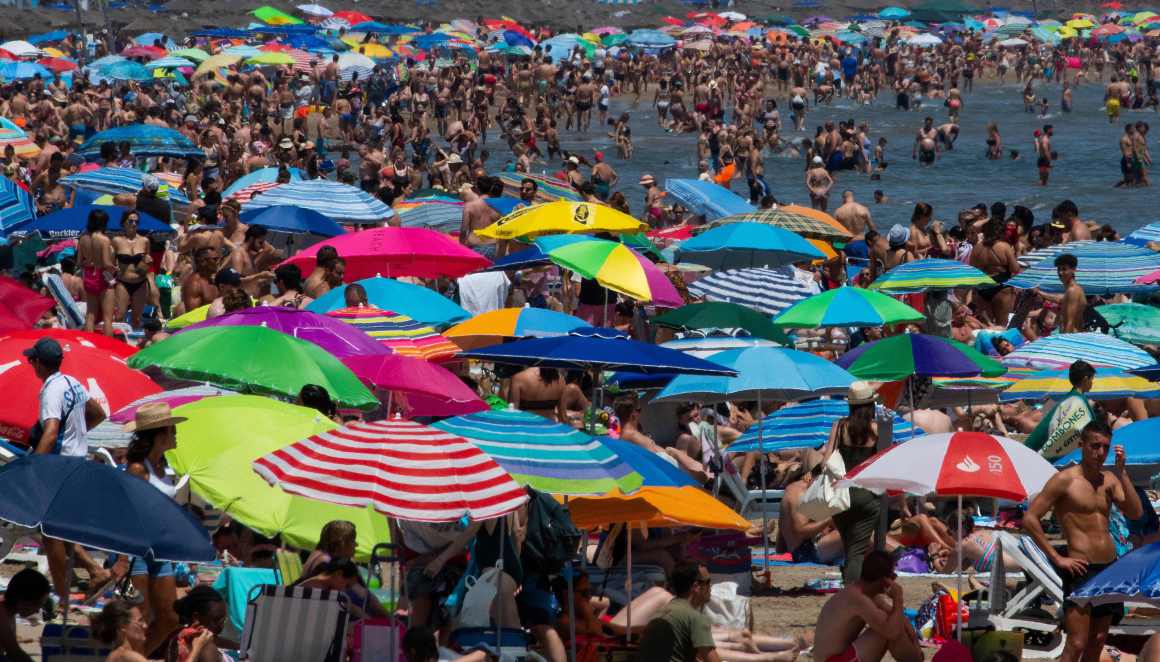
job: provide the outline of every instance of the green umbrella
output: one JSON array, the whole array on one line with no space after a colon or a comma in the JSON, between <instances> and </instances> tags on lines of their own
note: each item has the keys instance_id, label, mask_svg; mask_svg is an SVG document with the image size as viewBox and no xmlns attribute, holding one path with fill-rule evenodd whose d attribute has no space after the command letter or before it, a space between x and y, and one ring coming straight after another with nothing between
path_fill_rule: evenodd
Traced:
<instances>
[{"instance_id":1,"label":"green umbrella","mask_svg":"<svg viewBox=\"0 0 1160 662\"><path fill-rule=\"evenodd\" d=\"M618 34L609 34L601 38L602 45L609 47L621 45L626 42L628 38L628 34L620 33Z\"/></svg>"},{"instance_id":2,"label":"green umbrella","mask_svg":"<svg viewBox=\"0 0 1160 662\"><path fill-rule=\"evenodd\" d=\"M712 328L721 329L743 329L755 337L763 338L783 344L788 344L788 340L783 332L774 326L768 317L750 308L736 304L723 302L704 302L684 306L658 316L653 320L656 324L673 328L702 329Z\"/></svg>"},{"instance_id":3,"label":"green umbrella","mask_svg":"<svg viewBox=\"0 0 1160 662\"><path fill-rule=\"evenodd\" d=\"M166 454L168 462L178 474L189 476L191 489L208 502L249 528L269 537L280 535L287 544L302 549L313 549L323 526L330 521L345 520L353 523L357 531L357 556L366 558L375 544L390 541L387 518L372 509L338 505L289 494L269 484L251 469L252 462L289 444L339 426L314 410L258 396L233 395L207 398L175 408L174 414L188 419L177 426L177 446Z\"/></svg>"},{"instance_id":4,"label":"green umbrella","mask_svg":"<svg viewBox=\"0 0 1160 662\"><path fill-rule=\"evenodd\" d=\"M906 322L920 322L925 317L912 307L893 298L875 291L854 287L842 287L823 292L800 301L785 310L774 319L773 324L779 328L867 327L874 327Z\"/></svg>"},{"instance_id":5,"label":"green umbrella","mask_svg":"<svg viewBox=\"0 0 1160 662\"><path fill-rule=\"evenodd\" d=\"M661 251L652 240L647 237L645 233L624 233L619 236L621 242L642 254L646 254L658 260L668 262L665 258Z\"/></svg>"},{"instance_id":6,"label":"green umbrella","mask_svg":"<svg viewBox=\"0 0 1160 662\"><path fill-rule=\"evenodd\" d=\"M345 406L365 408L377 406L379 402L354 374L335 357L314 344L263 326L231 326L190 329L176 334L133 355L128 362L131 367L141 369L154 366L175 377L206 382L232 390L294 398L305 384L324 386L334 400Z\"/></svg>"},{"instance_id":7,"label":"green umbrella","mask_svg":"<svg viewBox=\"0 0 1160 662\"><path fill-rule=\"evenodd\" d=\"M1111 327L1110 334L1131 343L1160 345L1160 309L1149 305L1133 303L1125 303L1099 306L1095 308L1108 322Z\"/></svg>"},{"instance_id":8,"label":"green umbrella","mask_svg":"<svg viewBox=\"0 0 1160 662\"><path fill-rule=\"evenodd\" d=\"M181 57L187 59L200 63L210 58L210 54L203 49L194 47L195 48L187 48L169 52L169 56Z\"/></svg>"},{"instance_id":9,"label":"green umbrella","mask_svg":"<svg viewBox=\"0 0 1160 662\"><path fill-rule=\"evenodd\" d=\"M1004 374L1007 370L1004 365L959 342L942 337L923 334L902 334L860 345L837 359L836 363L858 378L876 381L897 381L913 375L924 376L969 377L973 376L994 377Z\"/></svg>"}]
</instances>

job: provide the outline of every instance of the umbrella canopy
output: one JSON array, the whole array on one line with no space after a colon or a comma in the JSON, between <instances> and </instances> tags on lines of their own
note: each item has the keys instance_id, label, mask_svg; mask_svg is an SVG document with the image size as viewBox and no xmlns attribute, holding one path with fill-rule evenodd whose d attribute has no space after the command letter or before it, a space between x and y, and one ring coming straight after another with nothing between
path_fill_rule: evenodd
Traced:
<instances>
[{"instance_id":1,"label":"umbrella canopy","mask_svg":"<svg viewBox=\"0 0 1160 662\"><path fill-rule=\"evenodd\" d=\"M263 326L201 327L176 334L137 353L129 359L129 365L140 369L155 367L178 378L209 382L232 390L294 398L305 384L316 384L326 388L334 400L346 406L367 407L378 405L378 401L339 360L315 344Z\"/></svg>"},{"instance_id":2,"label":"umbrella canopy","mask_svg":"<svg viewBox=\"0 0 1160 662\"><path fill-rule=\"evenodd\" d=\"M54 300L50 297L42 295L26 286L21 282L7 276L0 275L0 332L15 331L30 329L37 323L44 314L55 306Z\"/></svg>"},{"instance_id":3,"label":"umbrella canopy","mask_svg":"<svg viewBox=\"0 0 1160 662\"><path fill-rule=\"evenodd\" d=\"M819 448L827 442L834 423L849 414L849 406L845 400L822 399L788 405L764 417L760 423L760 440L758 427L754 425L724 450L728 453L744 453L756 451L773 452L784 450L811 449ZM894 440L909 439L916 434L925 434L921 429L913 428L910 422L892 411Z\"/></svg>"},{"instance_id":4,"label":"umbrella canopy","mask_svg":"<svg viewBox=\"0 0 1160 662\"><path fill-rule=\"evenodd\" d=\"M447 329L444 335L464 350L498 344L512 338L552 337L566 335L570 332L589 327L588 323L576 317L547 309L527 307L523 308L504 308L483 313Z\"/></svg>"},{"instance_id":5,"label":"umbrella canopy","mask_svg":"<svg viewBox=\"0 0 1160 662\"><path fill-rule=\"evenodd\" d=\"M716 184L693 179L667 179L665 183L665 191L675 199L679 201L694 215L702 216L709 222L728 216L756 211L747 201L731 191Z\"/></svg>"},{"instance_id":6,"label":"umbrella canopy","mask_svg":"<svg viewBox=\"0 0 1160 662\"><path fill-rule=\"evenodd\" d=\"M677 250L677 259L704 265L714 269L754 267L774 267L824 258L823 254L801 237L791 232L772 225L749 222L738 222L713 228L682 243Z\"/></svg>"},{"instance_id":7,"label":"umbrella canopy","mask_svg":"<svg viewBox=\"0 0 1160 662\"><path fill-rule=\"evenodd\" d=\"M312 343L339 358L364 354L377 354L385 351L377 341L358 329L327 316L303 310L273 306L261 306L239 310L205 320L181 329L178 333L189 333L199 329L217 327L252 326L266 327Z\"/></svg>"},{"instance_id":8,"label":"umbrella canopy","mask_svg":"<svg viewBox=\"0 0 1160 662\"><path fill-rule=\"evenodd\" d=\"M457 232L460 228L464 203L458 200L440 199L421 199L417 200L407 200L396 205L395 209L402 227L420 227L443 232ZM489 203L496 199L488 199Z\"/></svg>"},{"instance_id":9,"label":"umbrella canopy","mask_svg":"<svg viewBox=\"0 0 1160 662\"><path fill-rule=\"evenodd\" d=\"M0 495L0 519L40 531L46 536L106 551L165 561L211 561L217 556L206 530L189 512L147 482L110 466L81 458L56 455L29 455L0 467L0 479L6 487Z\"/></svg>"},{"instance_id":10,"label":"umbrella canopy","mask_svg":"<svg viewBox=\"0 0 1160 662\"><path fill-rule=\"evenodd\" d=\"M1113 431L1112 444L1124 446L1127 466L1131 468L1140 468L1144 471L1133 471L1133 480L1139 479L1146 482L1156 471L1156 465L1160 465L1160 448L1156 443L1157 436L1160 432L1160 418L1149 418L1129 424ZM1053 461L1058 468L1081 462L1082 449L1077 449ZM1115 453L1109 453L1105 463L1108 466L1113 466L1115 461Z\"/></svg>"},{"instance_id":11,"label":"umbrella canopy","mask_svg":"<svg viewBox=\"0 0 1160 662\"><path fill-rule=\"evenodd\" d=\"M454 374L442 367L422 359L395 354L361 355L344 358L342 362L367 384L379 391L385 391L403 396L392 400L412 417L461 415L486 410L488 405L466 384Z\"/></svg>"},{"instance_id":12,"label":"umbrella canopy","mask_svg":"<svg viewBox=\"0 0 1160 662\"><path fill-rule=\"evenodd\" d=\"M62 209L34 219L17 227L18 232L38 232L42 237L54 239L75 238L84 232L90 212L98 208L109 214L108 231L113 232L121 231L121 222L127 210L119 208L83 204ZM173 229L167 224L147 214L137 211L139 221L138 230L141 234L159 233L172 233Z\"/></svg>"},{"instance_id":13,"label":"umbrella canopy","mask_svg":"<svg viewBox=\"0 0 1160 662\"><path fill-rule=\"evenodd\" d=\"M879 381L897 381L911 375L926 376L977 376L994 377L1006 373L1004 365L959 342L942 337L923 334L901 334L861 345L841 357L835 362L860 379Z\"/></svg>"},{"instance_id":14,"label":"umbrella canopy","mask_svg":"<svg viewBox=\"0 0 1160 662\"><path fill-rule=\"evenodd\" d=\"M1146 352L1124 341L1104 334L1087 332L1056 335L1038 339L1017 349L1003 358L1005 365L1050 370L1064 370L1077 360L1084 360L1096 367L1109 367L1128 370L1150 366L1157 362Z\"/></svg>"},{"instance_id":15,"label":"umbrella canopy","mask_svg":"<svg viewBox=\"0 0 1160 662\"><path fill-rule=\"evenodd\" d=\"M319 4L309 3L311 4L302 4L296 5L296 8L303 13L307 15L322 18L326 18L334 15L333 11Z\"/></svg>"},{"instance_id":16,"label":"umbrella canopy","mask_svg":"<svg viewBox=\"0 0 1160 662\"><path fill-rule=\"evenodd\" d=\"M1058 277L1053 258L1063 254L1071 254L1077 258L1076 280L1088 295L1108 295L1118 293L1141 293L1155 291L1156 285L1136 282L1148 274L1160 268L1160 255L1148 249L1118 242L1075 241L1029 253L1020 259L1030 267L1009 280L1007 284L1020 289L1038 288L1047 292L1063 293L1064 289Z\"/></svg>"},{"instance_id":17,"label":"umbrella canopy","mask_svg":"<svg viewBox=\"0 0 1160 662\"><path fill-rule=\"evenodd\" d=\"M342 235L317 243L289 258L282 264L296 264L305 274L313 270L317 253L324 246L333 247L346 260L345 279L351 281L382 275L400 277L436 278L442 276L457 278L490 265L490 260L445 235L425 228L379 227ZM275 190L280 191L293 184L289 184ZM272 194L268 193L258 197L267 198Z\"/></svg>"},{"instance_id":18,"label":"umbrella canopy","mask_svg":"<svg viewBox=\"0 0 1160 662\"><path fill-rule=\"evenodd\" d=\"M180 57L195 61L196 62L202 62L210 58L210 54L204 50L199 48L187 48L170 51L168 55L171 57Z\"/></svg>"},{"instance_id":19,"label":"umbrella canopy","mask_svg":"<svg viewBox=\"0 0 1160 662\"><path fill-rule=\"evenodd\" d=\"M1144 247L1150 242L1160 242L1160 222L1154 222L1146 225L1137 229L1126 236L1122 239L1122 243Z\"/></svg>"},{"instance_id":20,"label":"umbrella canopy","mask_svg":"<svg viewBox=\"0 0 1160 662\"><path fill-rule=\"evenodd\" d=\"M536 246L556 264L576 272L582 276L596 281L607 288L635 299L665 307L678 307L684 302L670 280L648 259L619 242L593 238L564 235L556 235L536 239Z\"/></svg>"},{"instance_id":21,"label":"umbrella canopy","mask_svg":"<svg viewBox=\"0 0 1160 662\"><path fill-rule=\"evenodd\" d=\"M900 491L918 495L935 494L939 496L976 496L1021 501L1041 491L1046 482L1055 474L1055 469L1035 451L1014 440L978 432L957 432L926 435L882 451L847 472L844 483L876 491Z\"/></svg>"},{"instance_id":22,"label":"umbrella canopy","mask_svg":"<svg viewBox=\"0 0 1160 662\"><path fill-rule=\"evenodd\" d=\"M333 503L355 506L371 506L380 512L405 521L452 522L465 516L475 521L496 518L516 509L527 500L527 494L494 460L463 438L410 421L392 420L367 423L357 422L309 437L259 458L252 465L255 471L269 482L291 493Z\"/></svg>"},{"instance_id":23,"label":"umbrella canopy","mask_svg":"<svg viewBox=\"0 0 1160 662\"><path fill-rule=\"evenodd\" d=\"M335 237L345 234L345 230L332 219L314 210L291 206L275 206L258 210L254 213L243 214L243 219L250 225L259 225L271 230L296 234L312 234L328 237Z\"/></svg>"},{"instance_id":24,"label":"umbrella canopy","mask_svg":"<svg viewBox=\"0 0 1160 662\"><path fill-rule=\"evenodd\" d=\"M748 307L726 302L704 302L684 306L667 312L654 318L653 323L662 326L687 329L743 329L753 337L763 338L784 344L788 342L785 334L775 327L768 317Z\"/></svg>"},{"instance_id":25,"label":"umbrella canopy","mask_svg":"<svg viewBox=\"0 0 1160 662\"><path fill-rule=\"evenodd\" d=\"M568 510L574 524L583 529L593 529L617 523L626 522L652 527L690 526L712 529L729 529L743 532L753 526L750 522L710 494L697 487L688 486L676 488L645 487L630 494L615 490L605 495L573 498L568 501Z\"/></svg>"},{"instance_id":26,"label":"umbrella canopy","mask_svg":"<svg viewBox=\"0 0 1160 662\"><path fill-rule=\"evenodd\" d=\"M883 8L876 14L880 18L888 20L898 20L906 18L910 16L911 12L905 8L894 6Z\"/></svg>"},{"instance_id":27,"label":"umbrella canopy","mask_svg":"<svg viewBox=\"0 0 1160 662\"><path fill-rule=\"evenodd\" d=\"M1109 335L1134 344L1160 344L1160 309L1150 305L1134 303L1124 303L1098 306L1094 309L1105 318L1111 327Z\"/></svg>"},{"instance_id":28,"label":"umbrella canopy","mask_svg":"<svg viewBox=\"0 0 1160 662\"><path fill-rule=\"evenodd\" d=\"M773 322L776 327L783 328L866 327L874 327L907 322L920 322L925 319L921 313L904 303L879 292L855 287L841 287L818 294L795 304L778 315Z\"/></svg>"},{"instance_id":29,"label":"umbrella canopy","mask_svg":"<svg viewBox=\"0 0 1160 662\"><path fill-rule=\"evenodd\" d=\"M626 232L637 232L645 230L648 226L627 214L602 204L565 201L561 200L531 206L516 210L476 233L480 236L497 239L517 239L551 234L570 233Z\"/></svg>"},{"instance_id":30,"label":"umbrella canopy","mask_svg":"<svg viewBox=\"0 0 1160 662\"><path fill-rule=\"evenodd\" d=\"M461 307L432 289L383 277L375 277L355 281L366 290L369 304L375 307L394 311L425 323L438 327L445 326L468 319L472 316ZM345 307L345 294L346 284L329 291L306 306L312 312L325 313Z\"/></svg>"},{"instance_id":31,"label":"umbrella canopy","mask_svg":"<svg viewBox=\"0 0 1160 662\"><path fill-rule=\"evenodd\" d=\"M1160 397L1160 386L1141 377L1113 368L1098 368L1093 383L1093 388L1084 395L1090 400L1122 399L1130 397L1143 398L1153 398ZM1001 401L1027 400L1039 401L1065 396L1075 388L1070 383L1067 369L1035 372L1021 378L999 396Z\"/></svg>"},{"instance_id":32,"label":"umbrella canopy","mask_svg":"<svg viewBox=\"0 0 1160 662\"><path fill-rule=\"evenodd\" d=\"M296 439L333 429L338 426L315 410L257 396L237 395L205 398L176 408L173 413L188 419L177 426L178 447L166 454L169 464L178 474L188 475L191 490L232 518L267 537L280 536L287 545L309 550L316 545L320 529L330 521L345 520L354 524L357 531L357 557L366 558L375 544L391 540L386 518L370 509L339 506L291 495L269 485L252 471L250 464L259 457L284 447Z\"/></svg>"},{"instance_id":33,"label":"umbrella canopy","mask_svg":"<svg viewBox=\"0 0 1160 662\"><path fill-rule=\"evenodd\" d=\"M757 346L748 348L726 350L709 356L709 360L735 372L733 376L678 375L656 396L655 401L676 400L710 402L738 400L790 401L819 396L844 394L856 378L845 370L822 358L808 353L786 348Z\"/></svg>"},{"instance_id":34,"label":"umbrella canopy","mask_svg":"<svg viewBox=\"0 0 1160 662\"><path fill-rule=\"evenodd\" d=\"M786 266L776 269L752 268L738 269L716 272L695 281L688 286L690 294L711 301L724 301L748 307L768 315L776 315L792 305L813 295L819 291L816 283L798 275L798 271L794 267Z\"/></svg>"},{"instance_id":35,"label":"umbrella canopy","mask_svg":"<svg viewBox=\"0 0 1160 662\"><path fill-rule=\"evenodd\" d=\"M135 194L142 189L144 177L148 174L131 168L106 167L77 173L61 178L60 183L66 187L89 190L99 193L115 195L125 193ZM188 205L190 201L184 192L177 187L164 185L166 180L162 179L162 185L170 201L175 204Z\"/></svg>"},{"instance_id":36,"label":"umbrella canopy","mask_svg":"<svg viewBox=\"0 0 1160 662\"><path fill-rule=\"evenodd\" d=\"M5 234L20 225L32 221L36 216L35 205L29 193L5 177L0 182L0 234Z\"/></svg>"},{"instance_id":37,"label":"umbrella canopy","mask_svg":"<svg viewBox=\"0 0 1160 662\"><path fill-rule=\"evenodd\" d=\"M105 130L94 135L87 140L78 148L78 152L87 158L99 157L101 146L109 141L117 145L126 141L129 145L131 154L136 157L165 156L180 158L204 158L204 152L188 138L179 132L168 128L142 124L135 124Z\"/></svg>"},{"instance_id":38,"label":"umbrella canopy","mask_svg":"<svg viewBox=\"0 0 1160 662\"><path fill-rule=\"evenodd\" d=\"M62 344L70 346L74 345L90 349L99 350L118 357L127 358L136 352L137 348L124 342L102 334L78 330L54 328L15 330L4 330L0 326L0 338L22 340L27 341L29 347L39 339L46 337L51 338ZM3 290L6 277L0 277L0 301L8 301L8 295Z\"/></svg>"},{"instance_id":39,"label":"umbrella canopy","mask_svg":"<svg viewBox=\"0 0 1160 662\"><path fill-rule=\"evenodd\" d=\"M280 168L276 167L264 167L252 171L233 181L222 193L223 199L231 198L238 192L256 184L277 184ZM290 182L303 180L302 171L297 168L289 168Z\"/></svg>"},{"instance_id":40,"label":"umbrella canopy","mask_svg":"<svg viewBox=\"0 0 1160 662\"><path fill-rule=\"evenodd\" d=\"M916 293L932 290L996 286L996 282L980 270L957 261L934 258L927 258L900 265L884 273L869 285L869 289L882 291L890 295Z\"/></svg>"},{"instance_id":41,"label":"umbrella canopy","mask_svg":"<svg viewBox=\"0 0 1160 662\"><path fill-rule=\"evenodd\" d=\"M828 222L813 215L803 213L789 204L774 209L753 211L719 218L711 223L711 227L733 223L760 223L772 225L793 232L802 237L830 241L848 242L854 237L835 220Z\"/></svg>"},{"instance_id":42,"label":"umbrella canopy","mask_svg":"<svg viewBox=\"0 0 1160 662\"><path fill-rule=\"evenodd\" d=\"M1129 602L1137 603L1160 604L1160 541L1132 551L1115 561L1111 565L1085 581L1080 588L1071 594L1078 605L1098 605Z\"/></svg>"},{"instance_id":43,"label":"umbrella canopy","mask_svg":"<svg viewBox=\"0 0 1160 662\"><path fill-rule=\"evenodd\" d=\"M37 156L41 151L40 147L28 137L27 133L17 125L6 118L0 118L0 150L5 149L9 144L13 147L18 158L31 158Z\"/></svg>"},{"instance_id":44,"label":"umbrella canopy","mask_svg":"<svg viewBox=\"0 0 1160 662\"><path fill-rule=\"evenodd\" d=\"M629 467L617 454L594 438L567 425L560 424L532 413L514 410L488 411L451 418L435 423L433 427L467 439L496 461L519 483L547 493L572 496L604 494L614 489L632 491L641 486L643 478Z\"/></svg>"},{"instance_id":45,"label":"umbrella canopy","mask_svg":"<svg viewBox=\"0 0 1160 662\"><path fill-rule=\"evenodd\" d=\"M427 360L442 360L450 358L459 352L460 348L430 326L401 314L368 306L344 308L328 312L327 316L345 323L376 342L380 345L379 352L386 349L396 354Z\"/></svg>"},{"instance_id":46,"label":"umbrella canopy","mask_svg":"<svg viewBox=\"0 0 1160 662\"><path fill-rule=\"evenodd\" d=\"M167 68L165 69L176 68L192 68L196 67L196 63L189 59L178 56L169 56L149 62L148 69Z\"/></svg>"},{"instance_id":47,"label":"umbrella canopy","mask_svg":"<svg viewBox=\"0 0 1160 662\"><path fill-rule=\"evenodd\" d=\"M348 223L376 223L392 216L393 212L380 200L356 187L332 181L316 179L290 182L266 191L262 195L252 198L244 204L244 210L261 209L277 206L292 206L310 209L335 220Z\"/></svg>"},{"instance_id":48,"label":"umbrella canopy","mask_svg":"<svg viewBox=\"0 0 1160 662\"><path fill-rule=\"evenodd\" d=\"M580 201L581 199L578 193L565 181L529 173L512 173L502 172L495 176L503 182L506 195L518 197L523 179L530 179L537 183L536 200L547 202L559 200Z\"/></svg>"},{"instance_id":49,"label":"umbrella canopy","mask_svg":"<svg viewBox=\"0 0 1160 662\"><path fill-rule=\"evenodd\" d=\"M261 6L251 11L250 13L264 23L268 25L295 25L302 24L304 21L275 8L268 6Z\"/></svg>"},{"instance_id":50,"label":"umbrella canopy","mask_svg":"<svg viewBox=\"0 0 1160 662\"><path fill-rule=\"evenodd\" d=\"M125 61L113 63L100 69L97 74L99 78L105 78L116 81L151 81L154 77L151 69L135 61L127 60Z\"/></svg>"}]
</instances>

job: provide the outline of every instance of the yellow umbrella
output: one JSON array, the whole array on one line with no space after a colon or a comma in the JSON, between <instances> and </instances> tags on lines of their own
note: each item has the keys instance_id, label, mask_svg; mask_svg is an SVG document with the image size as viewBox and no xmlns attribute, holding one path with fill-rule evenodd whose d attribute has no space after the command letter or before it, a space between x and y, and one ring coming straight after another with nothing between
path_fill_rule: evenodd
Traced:
<instances>
[{"instance_id":1,"label":"yellow umbrella","mask_svg":"<svg viewBox=\"0 0 1160 662\"><path fill-rule=\"evenodd\" d=\"M644 487L628 495L616 490L599 497L573 497L569 499L568 506L574 524L580 529L590 529L621 522L642 523L649 527L694 526L712 529L729 529L744 531L751 527L751 523L708 493L696 487Z\"/></svg>"},{"instance_id":2,"label":"yellow umbrella","mask_svg":"<svg viewBox=\"0 0 1160 662\"><path fill-rule=\"evenodd\" d=\"M167 329L171 331L181 329L196 323L206 321L210 304L206 305L196 308L170 320L167 323Z\"/></svg>"},{"instance_id":3,"label":"yellow umbrella","mask_svg":"<svg viewBox=\"0 0 1160 662\"><path fill-rule=\"evenodd\" d=\"M1068 39L1077 37L1079 34L1076 28L1065 26L1060 27L1057 31L1057 35L1062 39Z\"/></svg>"},{"instance_id":4,"label":"yellow umbrella","mask_svg":"<svg viewBox=\"0 0 1160 662\"><path fill-rule=\"evenodd\" d=\"M1092 21L1086 18L1080 18L1076 19L1072 19L1066 22L1064 26L1072 28L1077 30L1090 28L1095 25Z\"/></svg>"},{"instance_id":5,"label":"yellow umbrella","mask_svg":"<svg viewBox=\"0 0 1160 662\"><path fill-rule=\"evenodd\" d=\"M560 200L553 202L535 205L514 211L476 233L480 236L497 239L508 239L527 238L551 234L574 234L608 232L627 232L632 233L644 231L648 226L636 219L606 205Z\"/></svg>"},{"instance_id":6,"label":"yellow umbrella","mask_svg":"<svg viewBox=\"0 0 1160 662\"><path fill-rule=\"evenodd\" d=\"M1138 25L1148 21L1150 19L1157 16L1156 12L1147 10L1136 13L1131 19L1133 23Z\"/></svg>"},{"instance_id":7,"label":"yellow umbrella","mask_svg":"<svg viewBox=\"0 0 1160 662\"><path fill-rule=\"evenodd\" d=\"M47 46L40 48L47 56L61 58L62 57L66 57L66 53L56 48Z\"/></svg>"},{"instance_id":8,"label":"yellow umbrella","mask_svg":"<svg viewBox=\"0 0 1160 662\"><path fill-rule=\"evenodd\" d=\"M223 68L236 64L242 60L242 55L218 53L205 60L199 65L194 74L195 78L203 76L208 73L217 74L217 70Z\"/></svg>"},{"instance_id":9,"label":"yellow umbrella","mask_svg":"<svg viewBox=\"0 0 1160 662\"><path fill-rule=\"evenodd\" d=\"M246 60L247 63L261 65L290 65L294 64L294 59L289 55L283 52L264 52Z\"/></svg>"},{"instance_id":10,"label":"yellow umbrella","mask_svg":"<svg viewBox=\"0 0 1160 662\"><path fill-rule=\"evenodd\" d=\"M388 59L394 57L394 51L381 44L373 42L368 43L362 44L355 47L356 51L372 59Z\"/></svg>"}]
</instances>

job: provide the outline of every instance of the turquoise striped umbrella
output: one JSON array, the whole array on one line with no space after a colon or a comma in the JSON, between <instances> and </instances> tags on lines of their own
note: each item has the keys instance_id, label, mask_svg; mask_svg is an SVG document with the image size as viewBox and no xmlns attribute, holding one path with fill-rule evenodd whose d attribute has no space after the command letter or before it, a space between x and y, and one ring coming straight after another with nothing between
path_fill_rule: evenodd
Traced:
<instances>
[{"instance_id":1,"label":"turquoise striped umbrella","mask_svg":"<svg viewBox=\"0 0 1160 662\"><path fill-rule=\"evenodd\" d=\"M1154 365L1156 361L1146 352L1128 343L1108 335L1090 332L1055 335L1039 339L1023 346L1001 359L1007 366L1028 367L1044 370L1060 370L1069 368L1072 363L1078 360L1084 360L1096 367L1109 367L1130 370Z\"/></svg>"},{"instance_id":2,"label":"turquoise striped umbrella","mask_svg":"<svg viewBox=\"0 0 1160 662\"><path fill-rule=\"evenodd\" d=\"M432 425L434 427L467 439L495 460L519 483L550 494L575 496L604 495L615 488L627 493L640 488L644 479L614 452L594 438L570 427L531 413L514 410L482 412L449 418Z\"/></svg>"},{"instance_id":3,"label":"turquoise striped umbrella","mask_svg":"<svg viewBox=\"0 0 1160 662\"><path fill-rule=\"evenodd\" d=\"M1154 284L1141 284L1136 281L1160 268L1160 255L1148 249L1120 242L1097 241L1075 241L1032 252L1022 257L1020 261L1031 266L1007 282L1010 286L1022 289L1039 288L1044 291L1058 293L1063 291L1063 287L1057 276L1054 260L1058 255L1071 254L1077 258L1076 280L1089 296L1122 293L1132 294L1154 292L1158 287Z\"/></svg>"},{"instance_id":4,"label":"turquoise striped umbrella","mask_svg":"<svg viewBox=\"0 0 1160 662\"><path fill-rule=\"evenodd\" d=\"M953 260L928 258L903 264L879 276L868 288L892 295L924 292L929 290L950 289L965 287L982 287L993 286L997 283L980 270Z\"/></svg>"}]
</instances>

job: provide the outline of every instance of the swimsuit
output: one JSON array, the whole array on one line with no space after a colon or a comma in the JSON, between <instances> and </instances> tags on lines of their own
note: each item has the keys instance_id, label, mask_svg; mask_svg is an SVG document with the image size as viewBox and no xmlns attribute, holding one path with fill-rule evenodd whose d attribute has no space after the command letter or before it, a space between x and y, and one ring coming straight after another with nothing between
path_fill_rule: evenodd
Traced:
<instances>
[{"instance_id":1,"label":"swimsuit","mask_svg":"<svg viewBox=\"0 0 1160 662\"><path fill-rule=\"evenodd\" d=\"M1061 577L1064 599L1064 609L1081 607L1079 604L1069 599L1076 589L1084 585L1087 581L1107 568L1112 563L1089 563L1086 569L1082 574L1074 575L1060 568L1056 568L1056 572ZM1091 618L1099 618L1123 614L1123 603L1110 603L1091 606Z\"/></svg>"},{"instance_id":2,"label":"swimsuit","mask_svg":"<svg viewBox=\"0 0 1160 662\"><path fill-rule=\"evenodd\" d=\"M113 280L99 268L93 265L83 266L82 277L83 288L86 293L95 296L99 296L109 289L113 282Z\"/></svg>"},{"instance_id":3,"label":"swimsuit","mask_svg":"<svg viewBox=\"0 0 1160 662\"><path fill-rule=\"evenodd\" d=\"M846 649L837 655L833 655L827 658L825 662L859 662L859 657L856 649L852 643L846 648Z\"/></svg>"}]
</instances>

